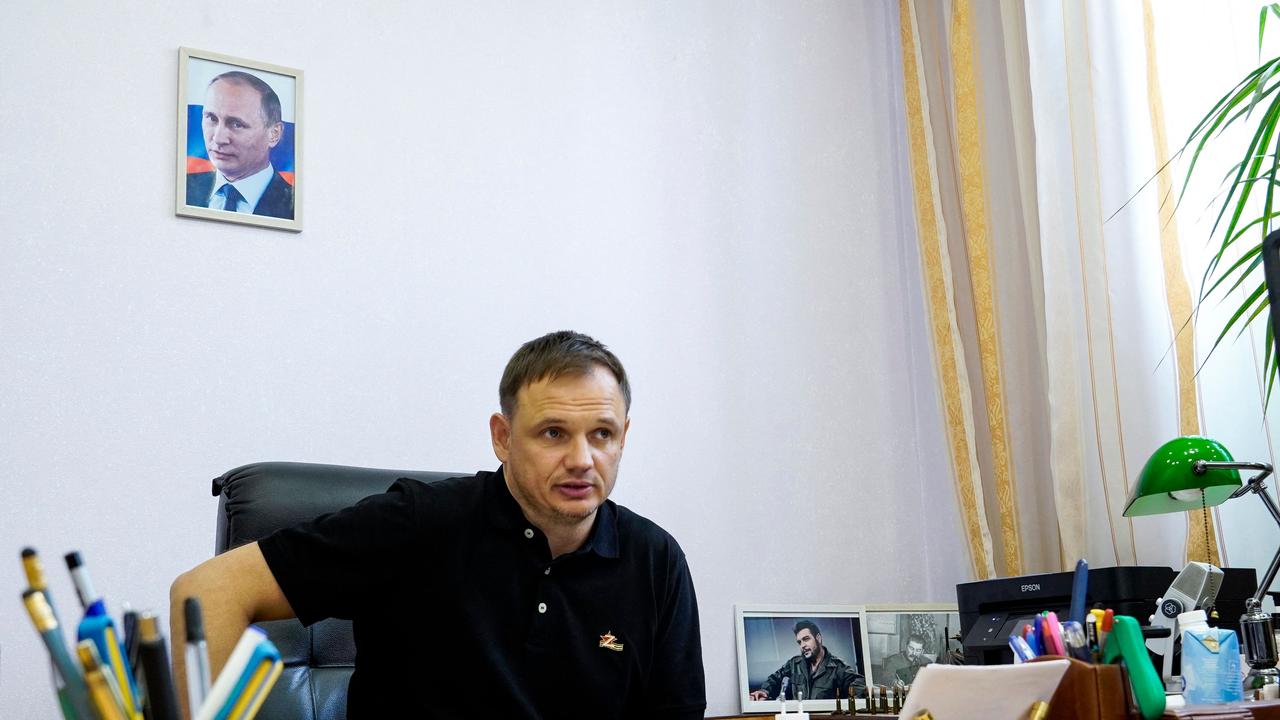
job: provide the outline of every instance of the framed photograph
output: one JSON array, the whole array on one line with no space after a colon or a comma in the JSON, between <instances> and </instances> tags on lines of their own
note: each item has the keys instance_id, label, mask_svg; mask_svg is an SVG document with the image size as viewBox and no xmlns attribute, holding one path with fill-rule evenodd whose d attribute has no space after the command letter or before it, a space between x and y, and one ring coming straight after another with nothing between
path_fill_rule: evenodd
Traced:
<instances>
[{"instance_id":1,"label":"framed photograph","mask_svg":"<svg viewBox=\"0 0 1280 720\"><path fill-rule=\"evenodd\" d=\"M831 711L835 709L835 690L838 686L844 699L849 685L859 685L865 673L867 639L862 606L834 605L735 605L735 617L741 712L779 712L782 698L793 701L803 698L805 711Z\"/></svg>"},{"instance_id":2,"label":"framed photograph","mask_svg":"<svg viewBox=\"0 0 1280 720\"><path fill-rule=\"evenodd\" d=\"M937 662L950 663L952 653L961 651L959 641L949 638L960 633L959 615L955 605L869 605L865 607L864 624L868 641L868 683L886 686L911 685L921 667Z\"/></svg>"},{"instance_id":3,"label":"framed photograph","mask_svg":"<svg viewBox=\"0 0 1280 720\"><path fill-rule=\"evenodd\" d=\"M191 48L180 48L177 114L176 211L178 215L297 231L302 229L301 188L303 184L301 129L303 71Z\"/></svg>"}]
</instances>

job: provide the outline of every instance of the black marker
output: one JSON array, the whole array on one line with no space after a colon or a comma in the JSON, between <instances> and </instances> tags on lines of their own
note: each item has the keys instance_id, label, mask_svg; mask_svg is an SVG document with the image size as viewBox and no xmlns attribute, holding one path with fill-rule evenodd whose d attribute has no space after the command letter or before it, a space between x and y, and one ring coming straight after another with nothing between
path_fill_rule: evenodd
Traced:
<instances>
[{"instance_id":1,"label":"black marker","mask_svg":"<svg viewBox=\"0 0 1280 720\"><path fill-rule=\"evenodd\" d=\"M154 613L144 611L138 619L138 652L146 688L146 715L149 720L181 720L174 686L164 639L160 631L158 621Z\"/></svg>"}]
</instances>

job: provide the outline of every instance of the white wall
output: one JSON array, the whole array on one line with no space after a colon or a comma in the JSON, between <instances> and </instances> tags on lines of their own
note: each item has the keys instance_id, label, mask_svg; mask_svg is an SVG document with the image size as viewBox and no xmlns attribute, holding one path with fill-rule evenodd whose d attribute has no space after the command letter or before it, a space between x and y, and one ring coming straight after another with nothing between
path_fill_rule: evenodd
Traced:
<instances>
[{"instance_id":1,"label":"white wall","mask_svg":"<svg viewBox=\"0 0 1280 720\"><path fill-rule=\"evenodd\" d=\"M0 603L0 705L25 718L56 717L37 639L20 607L19 548L32 544L45 554L57 600L68 609L75 601L59 557L80 548L110 603L163 608L171 577L211 554L215 506L208 479L233 466L266 458L458 471L495 467L485 430L503 363L521 341L566 326L594 334L616 349L635 379L632 435L615 499L655 519L682 540L700 595L710 715L737 711L732 608L734 602L950 601L965 573L926 338L903 141L896 2L446 3L98 3L57 1L8 4L0 39L0 549L11 557L0 577L13 601ZM293 234L173 217L176 53L180 44L305 69L305 232Z\"/></svg>"}]
</instances>

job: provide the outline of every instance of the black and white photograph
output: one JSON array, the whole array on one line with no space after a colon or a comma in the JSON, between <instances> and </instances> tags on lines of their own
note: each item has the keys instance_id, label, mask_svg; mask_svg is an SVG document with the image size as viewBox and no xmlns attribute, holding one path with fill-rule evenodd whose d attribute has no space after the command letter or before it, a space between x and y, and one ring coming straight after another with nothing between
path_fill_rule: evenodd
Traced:
<instances>
[{"instance_id":1,"label":"black and white photograph","mask_svg":"<svg viewBox=\"0 0 1280 720\"><path fill-rule=\"evenodd\" d=\"M959 615L953 606L868 606L864 620L867 630L869 665L869 683L893 687L912 684L922 667L938 662L950 662L949 652L960 650L958 641L948 639L949 635L958 635L960 626Z\"/></svg>"},{"instance_id":2,"label":"black and white photograph","mask_svg":"<svg viewBox=\"0 0 1280 720\"><path fill-rule=\"evenodd\" d=\"M861 606L823 605L740 605L735 607L741 705L742 712L778 710L781 700L804 701L805 711L835 710L835 697L847 698L850 687L860 696L865 687L865 648L867 644Z\"/></svg>"}]
</instances>

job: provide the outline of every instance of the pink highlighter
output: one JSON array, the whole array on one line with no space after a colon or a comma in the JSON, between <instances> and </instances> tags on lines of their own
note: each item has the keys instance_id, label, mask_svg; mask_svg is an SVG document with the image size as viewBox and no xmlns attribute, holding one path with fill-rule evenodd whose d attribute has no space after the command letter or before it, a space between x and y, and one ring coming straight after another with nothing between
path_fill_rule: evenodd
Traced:
<instances>
[{"instance_id":1,"label":"pink highlighter","mask_svg":"<svg viewBox=\"0 0 1280 720\"><path fill-rule=\"evenodd\" d=\"M1046 647L1053 655L1065 656L1066 652L1061 633L1061 627L1055 613L1051 611L1046 614L1045 623Z\"/></svg>"}]
</instances>

